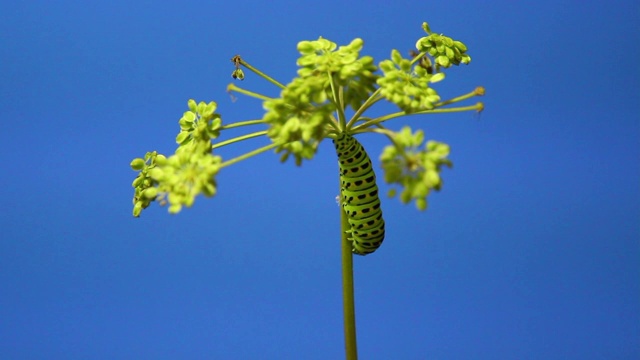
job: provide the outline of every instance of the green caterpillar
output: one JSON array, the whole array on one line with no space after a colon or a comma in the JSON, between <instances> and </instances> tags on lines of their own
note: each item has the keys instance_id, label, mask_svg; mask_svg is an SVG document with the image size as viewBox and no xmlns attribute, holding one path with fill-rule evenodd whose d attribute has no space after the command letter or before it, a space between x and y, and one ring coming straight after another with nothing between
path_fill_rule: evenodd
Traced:
<instances>
[{"instance_id":1,"label":"green caterpillar","mask_svg":"<svg viewBox=\"0 0 640 360\"><path fill-rule=\"evenodd\" d=\"M354 253L360 255L366 255L375 251L383 243L385 233L381 207L376 180L371 161L361 144L350 135L341 132L333 142L335 146L339 162L341 186L341 198L340 203L346 213L350 227L349 231Z\"/></svg>"}]
</instances>

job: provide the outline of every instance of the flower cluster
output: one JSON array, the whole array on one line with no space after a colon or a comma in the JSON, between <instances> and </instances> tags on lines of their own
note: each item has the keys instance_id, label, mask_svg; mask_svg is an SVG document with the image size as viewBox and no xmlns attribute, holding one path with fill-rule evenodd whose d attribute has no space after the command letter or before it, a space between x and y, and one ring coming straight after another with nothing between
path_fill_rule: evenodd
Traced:
<instances>
[{"instance_id":1,"label":"flower cluster","mask_svg":"<svg viewBox=\"0 0 640 360\"><path fill-rule=\"evenodd\" d=\"M452 162L446 158L449 154L449 145L434 141L428 141L422 150L420 148L424 140L424 134L420 129L413 134L409 127L405 127L393 137L394 144L385 147L380 158L385 173L384 178L387 183L396 184L403 188L399 198L405 204L415 199L417 209L424 210L428 207L426 199L431 190L440 190L442 183L440 173L442 166L452 167ZM390 198L396 195L396 190L392 189L389 193Z\"/></svg>"},{"instance_id":2,"label":"flower cluster","mask_svg":"<svg viewBox=\"0 0 640 360\"><path fill-rule=\"evenodd\" d=\"M263 120L270 125L267 135L278 145L276 152L284 152L280 161L285 161L291 154L296 158L296 165L300 165L303 159L311 159L316 152L319 143L325 136L325 126L330 120L332 112L336 109L335 104L328 101L327 94L324 88L324 80L320 77L296 78L282 90L280 98L271 99L264 102L265 113Z\"/></svg>"},{"instance_id":3,"label":"flower cluster","mask_svg":"<svg viewBox=\"0 0 640 360\"><path fill-rule=\"evenodd\" d=\"M197 195L202 194L208 197L215 195L216 191L215 176L221 167L222 157L211 154L212 145L211 140L217 137L222 125L220 115L215 113L217 105L215 102L196 104L195 100L189 100L188 105L190 110L184 113L179 122L181 131L175 139L179 146L174 155L167 157L156 152L148 152L144 158L136 158L131 163L131 168L139 173L132 185L135 189L133 201L134 205L133 216L138 217L143 209L147 208L152 201L157 201L162 205L169 204L169 213L178 213L184 206L191 207Z\"/></svg>"},{"instance_id":4,"label":"flower cluster","mask_svg":"<svg viewBox=\"0 0 640 360\"><path fill-rule=\"evenodd\" d=\"M364 44L362 39L356 37L350 44L338 47L335 43L321 37L315 41L301 41L297 47L301 55L296 64L302 67L297 71L300 78L305 78L321 76L326 78L325 86L326 90L330 90L330 79L336 86L345 87L344 96L344 101L354 109L359 108L363 101L367 99L374 90L377 77L374 73L377 69L371 56L359 56Z\"/></svg>"},{"instance_id":5,"label":"flower cluster","mask_svg":"<svg viewBox=\"0 0 640 360\"><path fill-rule=\"evenodd\" d=\"M220 157L204 151L190 152L181 147L176 153L168 158L160 157L156 159L157 166L149 172L150 177L159 184L157 188L158 199L161 205L169 204L169 213L178 213L184 206L191 207L197 195L202 194L208 197L214 196L216 192L216 185L215 176L219 170L222 161Z\"/></svg>"},{"instance_id":6,"label":"flower cluster","mask_svg":"<svg viewBox=\"0 0 640 360\"><path fill-rule=\"evenodd\" d=\"M434 108L434 104L440 101L440 97L434 89L428 86L430 83L434 83L444 78L444 73L430 74L427 68L417 65L415 65L415 61L403 58L399 51L393 49L391 55L391 59L382 61L379 65L384 75L376 81L380 87L380 94L388 100L395 104L401 109L407 113L411 113L423 110L429 110Z\"/></svg>"},{"instance_id":7,"label":"flower cluster","mask_svg":"<svg viewBox=\"0 0 640 360\"><path fill-rule=\"evenodd\" d=\"M321 37L316 40L299 42L296 48L299 52L297 76L286 86L257 69L236 54L231 60L234 66L233 79L244 80L244 68L258 75L282 89L279 97L273 98L230 84L228 90L263 100L264 114L261 119L249 120L223 126L215 102L188 101L188 109L179 120L180 131L175 139L178 145L174 155L164 156L154 151L132 161L130 165L138 174L134 182L133 213L136 217L154 201L168 206L169 212L176 213L186 206L191 206L198 195L215 196L217 189L216 176L220 169L273 149L281 155L281 162L293 157L298 165L314 156L321 141L343 134L350 136L364 132L376 132L390 135L393 145L386 147L381 156L386 182L399 185L402 189L400 200L405 203L415 200L416 206L423 211L427 206L426 198L432 189L439 190L442 184L440 173L442 166L450 166L448 145L433 141L424 142L423 131L412 132L409 127L396 134L384 127L383 123L394 118L416 113L431 113L434 108L447 106L449 111L482 110L482 102L474 106L451 108L453 104L484 93L484 88L443 102L431 84L443 80L445 76L442 71L452 65L467 64L471 59L464 44L441 34L432 33L427 23L423 23L423 29L428 35L419 39L410 57L405 59L396 49L392 50L390 58L375 64L373 57L360 55L364 45L363 39L357 38L342 46ZM223 162L220 156L212 154L211 150L265 134L273 143ZM253 125L267 125L269 128L213 144L222 130ZM384 99L396 104L402 111L372 118L363 116L374 104ZM395 197L396 191L391 190L390 195ZM354 111L349 119L349 108Z\"/></svg>"},{"instance_id":8,"label":"flower cluster","mask_svg":"<svg viewBox=\"0 0 640 360\"><path fill-rule=\"evenodd\" d=\"M185 112L179 122L181 130L176 138L176 142L182 147L192 144L196 144L195 147L202 143L210 143L211 139L218 138L222 124L221 116L215 112L217 105L214 101L207 103L203 102L197 103L192 99L188 100L189 111Z\"/></svg>"},{"instance_id":9,"label":"flower cluster","mask_svg":"<svg viewBox=\"0 0 640 360\"><path fill-rule=\"evenodd\" d=\"M151 152L147 152L144 158L135 158L130 164L132 169L139 172L138 176L134 180L132 184L135 190L134 191L133 203L134 205L133 214L135 217L139 217L142 210L146 208L156 199L158 192L156 187L158 184L150 175L150 171L156 167L156 159L164 156L159 154L155 151Z\"/></svg>"},{"instance_id":10,"label":"flower cluster","mask_svg":"<svg viewBox=\"0 0 640 360\"><path fill-rule=\"evenodd\" d=\"M453 40L452 38L439 34L432 33L426 21L422 26L424 31L429 35L421 38L416 42L416 49L422 53L426 53L433 57L437 65L441 67L448 68L452 65L459 65L460 63L469 64L472 58L467 54L466 55L467 48L462 42Z\"/></svg>"}]
</instances>

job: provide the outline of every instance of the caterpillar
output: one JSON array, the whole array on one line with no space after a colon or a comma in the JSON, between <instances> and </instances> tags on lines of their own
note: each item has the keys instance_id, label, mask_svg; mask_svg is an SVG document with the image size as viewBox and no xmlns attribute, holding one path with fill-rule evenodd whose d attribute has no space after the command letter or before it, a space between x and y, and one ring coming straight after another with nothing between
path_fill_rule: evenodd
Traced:
<instances>
[{"instance_id":1,"label":"caterpillar","mask_svg":"<svg viewBox=\"0 0 640 360\"><path fill-rule=\"evenodd\" d=\"M370 158L360 143L353 136L341 132L333 142L338 156L341 186L341 198L340 203L346 213L350 228L349 232L352 243L352 252L358 255L366 255L375 251L383 242L385 233L381 207L375 175Z\"/></svg>"}]
</instances>

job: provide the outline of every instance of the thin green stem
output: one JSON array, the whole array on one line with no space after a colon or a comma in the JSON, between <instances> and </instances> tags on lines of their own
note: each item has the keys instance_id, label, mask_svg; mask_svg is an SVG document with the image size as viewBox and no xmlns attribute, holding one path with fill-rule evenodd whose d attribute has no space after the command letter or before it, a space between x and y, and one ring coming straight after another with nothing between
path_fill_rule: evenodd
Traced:
<instances>
[{"instance_id":1,"label":"thin green stem","mask_svg":"<svg viewBox=\"0 0 640 360\"><path fill-rule=\"evenodd\" d=\"M371 94L371 95L360 107L354 114L347 124L347 128L353 127L353 126L366 110L382 98L379 94L380 92L380 88L378 88L375 92Z\"/></svg>"},{"instance_id":2,"label":"thin green stem","mask_svg":"<svg viewBox=\"0 0 640 360\"><path fill-rule=\"evenodd\" d=\"M376 118L361 124L353 128L352 130L355 131L359 129L370 127L370 126L379 124L385 121L404 116L417 115L429 114L444 113L449 113L469 111L481 111L484 107L483 103L479 102L474 105L464 107L460 107L443 109L436 109L420 111L412 113L407 113L403 111L390 114Z\"/></svg>"},{"instance_id":3,"label":"thin green stem","mask_svg":"<svg viewBox=\"0 0 640 360\"><path fill-rule=\"evenodd\" d=\"M218 148L237 142L256 137L262 136L267 134L267 130L262 130L264 131L260 131L240 136L230 139L216 143L212 145L212 150Z\"/></svg>"},{"instance_id":4,"label":"thin green stem","mask_svg":"<svg viewBox=\"0 0 640 360\"><path fill-rule=\"evenodd\" d=\"M332 101L335 105L337 110L336 110L338 115L339 123L340 128L344 129L346 125L346 117L344 111L343 96L342 89L337 87L334 78L329 72L328 77L330 80L330 85L332 93Z\"/></svg>"},{"instance_id":5,"label":"thin green stem","mask_svg":"<svg viewBox=\"0 0 640 360\"><path fill-rule=\"evenodd\" d=\"M427 54L426 50L425 52L421 52L415 55L411 61L410 64L412 66L417 62L418 62Z\"/></svg>"},{"instance_id":6,"label":"thin green stem","mask_svg":"<svg viewBox=\"0 0 640 360\"><path fill-rule=\"evenodd\" d=\"M282 89L286 86L265 74L248 63L242 59L240 59L240 64L244 66L251 71L255 73L259 76L270 82L275 85Z\"/></svg>"},{"instance_id":7,"label":"thin green stem","mask_svg":"<svg viewBox=\"0 0 640 360\"><path fill-rule=\"evenodd\" d=\"M237 86L233 83L230 83L227 87L227 92L231 92L234 91L245 95L263 100L270 100L273 98L247 90L244 89Z\"/></svg>"},{"instance_id":8,"label":"thin green stem","mask_svg":"<svg viewBox=\"0 0 640 360\"><path fill-rule=\"evenodd\" d=\"M273 143L263 147L226 161L221 164L221 168L223 168L234 164L251 157L270 150L280 145L276 144L273 144Z\"/></svg>"},{"instance_id":9,"label":"thin green stem","mask_svg":"<svg viewBox=\"0 0 640 360\"><path fill-rule=\"evenodd\" d=\"M357 349L356 332L355 311L354 291L353 268L353 264L352 245L349 239L349 233L347 232L350 228L347 216L342 206L340 206L341 220L341 246L342 268L343 292L343 305L345 348L346 360L357 360Z\"/></svg>"},{"instance_id":10,"label":"thin green stem","mask_svg":"<svg viewBox=\"0 0 640 360\"><path fill-rule=\"evenodd\" d=\"M221 129L222 130L228 129L245 126L265 123L265 121L261 119L256 119L258 120L251 120L238 122L227 125L222 126Z\"/></svg>"},{"instance_id":11,"label":"thin green stem","mask_svg":"<svg viewBox=\"0 0 640 360\"><path fill-rule=\"evenodd\" d=\"M331 134L335 135L340 132L338 128L337 122L336 124L334 121L327 123L324 128L325 134L329 135ZM327 137L331 138L330 136Z\"/></svg>"},{"instance_id":12,"label":"thin green stem","mask_svg":"<svg viewBox=\"0 0 640 360\"><path fill-rule=\"evenodd\" d=\"M434 106L439 107L462 101L476 96L480 96L484 95L484 88L480 87L473 90L473 91L463 95L441 102L434 104Z\"/></svg>"},{"instance_id":13,"label":"thin green stem","mask_svg":"<svg viewBox=\"0 0 640 360\"><path fill-rule=\"evenodd\" d=\"M381 128L370 128L363 131L363 132L367 132L378 133L387 136L393 143L393 138L395 134L395 132L383 127L379 127Z\"/></svg>"}]
</instances>

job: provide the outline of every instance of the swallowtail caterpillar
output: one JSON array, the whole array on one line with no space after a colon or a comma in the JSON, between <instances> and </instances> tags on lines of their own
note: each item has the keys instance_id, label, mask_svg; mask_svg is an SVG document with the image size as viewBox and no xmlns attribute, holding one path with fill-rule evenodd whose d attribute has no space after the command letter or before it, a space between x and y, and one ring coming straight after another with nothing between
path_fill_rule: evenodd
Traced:
<instances>
[{"instance_id":1,"label":"swallowtail caterpillar","mask_svg":"<svg viewBox=\"0 0 640 360\"><path fill-rule=\"evenodd\" d=\"M371 160L361 144L352 136L342 132L333 141L338 156L340 172L341 190L340 204L346 213L350 227L349 234L353 253L360 255L366 255L373 252L380 246L384 239L385 231L375 174L373 170Z\"/></svg>"}]
</instances>

